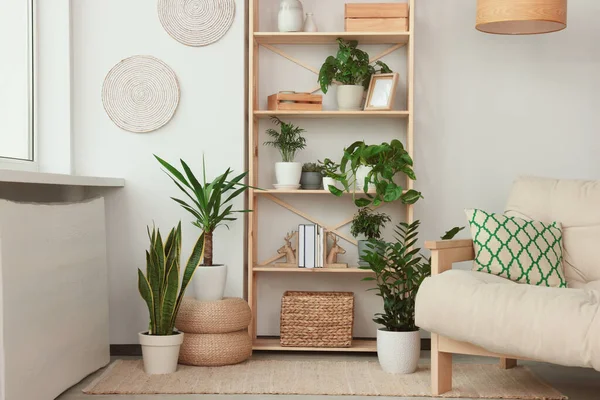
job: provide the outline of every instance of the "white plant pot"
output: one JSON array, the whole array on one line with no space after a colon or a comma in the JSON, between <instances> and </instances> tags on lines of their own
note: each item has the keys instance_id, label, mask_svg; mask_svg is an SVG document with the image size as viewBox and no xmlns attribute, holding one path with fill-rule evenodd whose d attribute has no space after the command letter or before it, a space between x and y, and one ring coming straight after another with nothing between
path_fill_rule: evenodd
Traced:
<instances>
[{"instance_id":1,"label":"white plant pot","mask_svg":"<svg viewBox=\"0 0 600 400\"><path fill-rule=\"evenodd\" d=\"M329 186L332 186L338 188L337 183L338 183L335 179L327 177L323 177L323 186L324 190L329 191Z\"/></svg>"},{"instance_id":2,"label":"white plant pot","mask_svg":"<svg viewBox=\"0 0 600 400\"><path fill-rule=\"evenodd\" d=\"M183 342L184 333L178 331L175 335L164 336L148 335L147 332L140 332L138 335L142 350L144 369L147 374L151 375L164 374L176 373L180 348Z\"/></svg>"},{"instance_id":3,"label":"white plant pot","mask_svg":"<svg viewBox=\"0 0 600 400\"><path fill-rule=\"evenodd\" d=\"M387 373L400 374L410 374L415 372L417 368L420 355L420 335L419 331L411 332L395 332L379 329L377 332L377 353L379 362L382 369Z\"/></svg>"},{"instance_id":4,"label":"white plant pot","mask_svg":"<svg viewBox=\"0 0 600 400\"><path fill-rule=\"evenodd\" d=\"M364 180L368 174L371 170L371 168L363 165L358 167L356 174L356 189L358 190L362 190L364 186Z\"/></svg>"},{"instance_id":5,"label":"white plant pot","mask_svg":"<svg viewBox=\"0 0 600 400\"><path fill-rule=\"evenodd\" d=\"M304 23L304 15L302 3L298 0L280 0L280 7L278 15L278 28L280 32L297 32L302 31Z\"/></svg>"},{"instance_id":6,"label":"white plant pot","mask_svg":"<svg viewBox=\"0 0 600 400\"><path fill-rule=\"evenodd\" d=\"M195 272L192 280L192 284L194 288L195 298L201 301L215 301L223 299L227 276L227 265L215 265L213 266L198 266Z\"/></svg>"},{"instance_id":7,"label":"white plant pot","mask_svg":"<svg viewBox=\"0 0 600 400\"><path fill-rule=\"evenodd\" d=\"M362 104L364 92L364 87L361 85L339 85L337 88L337 95L338 109L345 111L358 111L362 110Z\"/></svg>"},{"instance_id":8,"label":"white plant pot","mask_svg":"<svg viewBox=\"0 0 600 400\"><path fill-rule=\"evenodd\" d=\"M298 185L300 182L302 170L302 164L299 162L276 162L275 165L275 172L276 176L277 184L282 185Z\"/></svg>"}]
</instances>

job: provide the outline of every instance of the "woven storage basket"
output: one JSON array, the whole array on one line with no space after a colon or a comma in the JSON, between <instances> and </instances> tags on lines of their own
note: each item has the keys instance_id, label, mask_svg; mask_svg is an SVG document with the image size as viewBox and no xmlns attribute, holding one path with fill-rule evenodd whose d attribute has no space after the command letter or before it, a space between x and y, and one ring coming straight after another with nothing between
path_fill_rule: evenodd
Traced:
<instances>
[{"instance_id":1,"label":"woven storage basket","mask_svg":"<svg viewBox=\"0 0 600 400\"><path fill-rule=\"evenodd\" d=\"M352 292L300 292L286 291L282 299L280 327L281 345L288 347L350 347L352 342L354 311L354 297Z\"/></svg>"},{"instance_id":2,"label":"woven storage basket","mask_svg":"<svg viewBox=\"0 0 600 400\"><path fill-rule=\"evenodd\" d=\"M239 331L247 328L251 321L251 312L250 308L245 300L238 298L226 298L216 301L199 301L193 298L185 297L182 303L176 319L176 328L184 333L205 334L226 333Z\"/></svg>"}]
</instances>

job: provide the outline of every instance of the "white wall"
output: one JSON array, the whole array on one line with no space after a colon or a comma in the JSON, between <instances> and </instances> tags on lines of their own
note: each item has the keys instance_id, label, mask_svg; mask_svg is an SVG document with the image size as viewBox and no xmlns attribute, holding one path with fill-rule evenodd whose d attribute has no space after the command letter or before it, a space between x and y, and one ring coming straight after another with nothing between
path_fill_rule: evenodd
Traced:
<instances>
[{"instance_id":1,"label":"white wall","mask_svg":"<svg viewBox=\"0 0 600 400\"><path fill-rule=\"evenodd\" d=\"M582 0L569 3L569 28L561 33L527 37L490 36L474 30L475 1L417 0L416 65L416 138L417 186L427 197L417 206L417 216L423 220L422 239L434 239L450 226L465 224L462 208L477 207L501 211L512 180L520 174L600 179L599 99L600 79L597 73L600 62L596 42L600 29L596 22L600 7L595 0ZM122 176L127 179L127 188L113 193L107 198L111 303L111 343L136 343L135 333L144 328L147 315L136 291L135 268L143 266L143 251L146 246L144 227L154 221L165 230L180 218L190 219L167 198L176 192L150 156L154 151L172 160L182 156L197 168L204 150L211 176L229 166L242 170L244 145L243 74L244 24L241 0L232 30L217 44L203 48L188 48L172 40L162 29L157 19L154 1L82 0L73 3L75 164L77 173ZM182 102L173 121L157 132L141 135L120 131L104 113L99 94L104 75L117 61L134 54L152 54L166 61L176 71L182 87ZM368 321L380 306L378 299L364 293L365 286L354 277L333 278L295 277L261 277L259 334L277 334L280 293L285 289L351 290L358 294L356 336L373 336L375 326ZM358 139L388 140L401 124L388 121L354 120L350 127L342 121L300 121L306 129L310 148L298 157L301 162L338 154L342 146ZM316 76L262 50L261 99L278 90L304 90L316 85ZM240 221L229 231L222 229L217 233L217 259L231 266L227 295L243 295L243 227ZM300 222L274 205L261 201L262 210L260 259L268 257L284 232ZM342 30L342 1L303 0L306 11L313 11L321 30ZM318 68L325 55L335 48L284 48ZM272 179L270 166L278 157L273 150L261 148L260 184L267 185ZM272 29L277 9L276 0L263 0L262 29ZM341 202L328 199L336 207L336 214L317 209L315 214L331 222L337 220ZM186 252L197 230L185 223ZM385 59L402 72L403 57L396 54ZM309 206L306 200L289 200L299 207ZM326 98L326 108L332 108L334 92ZM375 45L366 49L373 55L383 48Z\"/></svg>"},{"instance_id":2,"label":"white wall","mask_svg":"<svg viewBox=\"0 0 600 400\"><path fill-rule=\"evenodd\" d=\"M74 128L75 166L78 174L124 177L127 188L114 191L107 196L108 224L108 251L110 290L111 343L137 343L137 333L147 326L147 313L137 291L136 267L144 268L144 251L147 247L146 226L154 222L166 232L182 218L185 259L200 232L188 222L192 220L168 196L178 195L178 191L153 158L153 152L172 162L182 158L198 171L201 166L202 154L206 155L207 173L212 178L229 167L241 172L244 167L244 1L238 0L235 20L229 32L217 43L203 48L187 47L172 39L163 29L158 20L155 1L141 0L79 0L72 3L73 39ZM153 133L139 134L122 131L105 114L101 101L101 87L106 73L120 60L135 54L150 54L163 60L176 72L181 88L181 101L173 121ZM231 224L231 231L220 227L215 234L215 261L228 264L230 269L226 294L240 296L243 292L243 220ZM241 198L237 206L244 204Z\"/></svg>"}]
</instances>

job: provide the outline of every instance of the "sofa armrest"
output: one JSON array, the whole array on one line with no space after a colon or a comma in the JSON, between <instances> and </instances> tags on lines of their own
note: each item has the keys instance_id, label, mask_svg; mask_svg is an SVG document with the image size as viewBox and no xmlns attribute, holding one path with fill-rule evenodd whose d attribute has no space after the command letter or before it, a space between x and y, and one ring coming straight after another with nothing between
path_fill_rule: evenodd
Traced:
<instances>
[{"instance_id":1,"label":"sofa armrest","mask_svg":"<svg viewBox=\"0 0 600 400\"><path fill-rule=\"evenodd\" d=\"M425 243L425 248L430 249L432 253L431 260L432 275L436 275L446 271L452 269L452 264L458 262L473 260L475 255L474 253L473 240L445 240L443 241L429 241Z\"/></svg>"}]
</instances>

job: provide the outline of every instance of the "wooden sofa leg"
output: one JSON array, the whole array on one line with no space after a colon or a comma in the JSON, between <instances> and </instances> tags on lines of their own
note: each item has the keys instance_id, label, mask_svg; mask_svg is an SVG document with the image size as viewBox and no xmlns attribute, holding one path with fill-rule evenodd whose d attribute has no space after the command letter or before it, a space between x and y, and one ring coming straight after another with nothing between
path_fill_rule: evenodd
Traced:
<instances>
[{"instance_id":1,"label":"wooden sofa leg","mask_svg":"<svg viewBox=\"0 0 600 400\"><path fill-rule=\"evenodd\" d=\"M432 334L431 337L432 348L431 353L431 365L432 387L432 395L437 396L452 390L452 354L440 352L438 349L438 334Z\"/></svg>"},{"instance_id":2,"label":"wooden sofa leg","mask_svg":"<svg viewBox=\"0 0 600 400\"><path fill-rule=\"evenodd\" d=\"M505 358L500 358L500 368L503 369L511 369L517 366L517 359Z\"/></svg>"}]
</instances>

